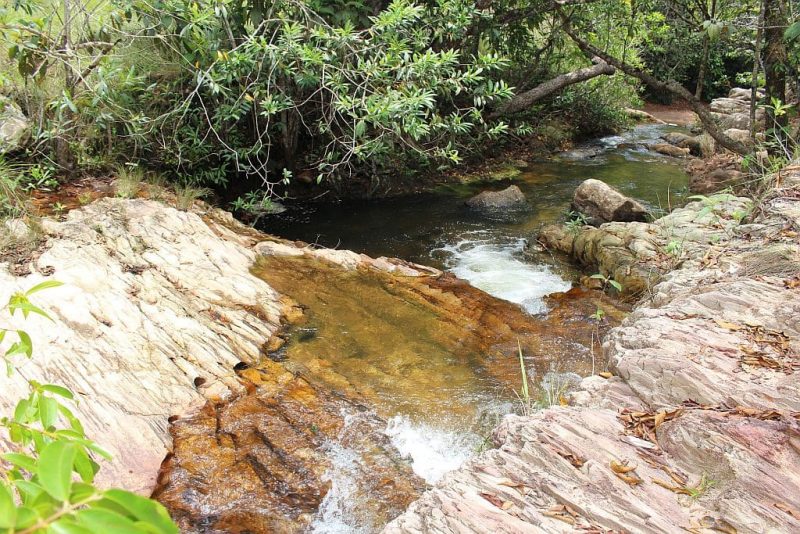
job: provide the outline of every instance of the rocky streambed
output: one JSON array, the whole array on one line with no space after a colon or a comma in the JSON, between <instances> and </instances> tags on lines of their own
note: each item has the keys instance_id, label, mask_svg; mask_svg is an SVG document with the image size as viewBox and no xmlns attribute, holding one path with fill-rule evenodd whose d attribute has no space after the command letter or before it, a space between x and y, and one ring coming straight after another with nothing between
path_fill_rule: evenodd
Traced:
<instances>
[{"instance_id":1,"label":"rocky streambed","mask_svg":"<svg viewBox=\"0 0 800 534\"><path fill-rule=\"evenodd\" d=\"M548 316L535 318L518 306L490 296L447 273L405 262L279 240L241 226L221 210L183 212L154 201L104 198L67 214L64 220L44 219L41 245L29 256L0 266L0 300L48 278L65 283L36 300L51 313L56 323L33 317L23 324L34 340L34 358L20 365L20 372L29 379L66 385L82 400L77 407L88 434L113 452L114 461L102 467L100 481L156 495L186 532L374 531L399 514L447 469L456 466L480 446L484 435L512 408L520 382L520 349L530 372L541 377L555 366L586 374L604 365L595 339L627 313L598 291L577 290L547 298ZM12 381L0 400L6 414L27 389L20 380ZM599 327L586 319L600 305L608 312L608 321Z\"/></svg>"},{"instance_id":2,"label":"rocky streambed","mask_svg":"<svg viewBox=\"0 0 800 534\"><path fill-rule=\"evenodd\" d=\"M603 346L612 378L588 377L571 396L570 406L549 408L527 417L508 416L494 433L495 447L446 477L384 530L388 532L665 532L796 532L800 527L800 394L797 378L800 365L800 167L789 167L775 177L775 189L758 203L724 194L688 205L653 223L611 223L570 233L551 227L542 233L543 242L622 280L643 297L635 311L608 335Z\"/></svg>"},{"instance_id":3,"label":"rocky streambed","mask_svg":"<svg viewBox=\"0 0 800 534\"><path fill-rule=\"evenodd\" d=\"M576 289L542 298L541 281L553 289L569 285L548 267L520 263L521 239L504 240L474 225L455 229L461 241L437 245L451 270L508 299L496 299L448 273L421 265L277 239L238 224L228 213L203 207L184 213L157 201L105 199L43 223L43 238L34 253L0 265L0 299L49 278L66 283L36 299L55 317L55 325L35 316L23 323L34 339L34 359L19 367L26 378L67 385L81 397L77 409L90 435L111 450L116 459L102 468L100 482L151 493L165 504L185 532L496 532L563 531L702 532L795 531L800 525L798 352L800 299L800 168L790 167L777 176L775 190L759 203L727 195L705 197L652 222L609 223L594 227L551 225L539 234L547 256L558 266L558 254L616 281L640 302L633 312L598 291ZM550 400L555 407L516 417L522 351L532 387L557 375L577 384L577 377L607 371L583 380L573 393ZM533 291L499 285L483 276L499 269L532 279ZM6 414L27 388L13 378L0 400ZM637 169L654 164L623 148ZM600 308L606 320L589 320Z\"/></svg>"}]
</instances>

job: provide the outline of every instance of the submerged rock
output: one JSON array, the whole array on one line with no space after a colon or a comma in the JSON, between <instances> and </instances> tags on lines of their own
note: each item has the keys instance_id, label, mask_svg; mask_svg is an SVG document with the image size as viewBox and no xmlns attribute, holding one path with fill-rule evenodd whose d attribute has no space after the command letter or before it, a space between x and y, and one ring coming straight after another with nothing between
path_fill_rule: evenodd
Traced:
<instances>
[{"instance_id":1,"label":"submerged rock","mask_svg":"<svg viewBox=\"0 0 800 534\"><path fill-rule=\"evenodd\" d=\"M581 183L574 193L572 204L573 209L584 215L589 223L596 225L613 221L630 221L645 220L648 212L639 202L624 195L602 181L594 179L588 179Z\"/></svg>"},{"instance_id":2,"label":"submerged rock","mask_svg":"<svg viewBox=\"0 0 800 534\"><path fill-rule=\"evenodd\" d=\"M479 211L490 212L500 212L504 210L518 210L526 208L528 206L526 198L518 186L512 185L505 189L500 191L484 191L467 200L466 205L472 209Z\"/></svg>"}]
</instances>

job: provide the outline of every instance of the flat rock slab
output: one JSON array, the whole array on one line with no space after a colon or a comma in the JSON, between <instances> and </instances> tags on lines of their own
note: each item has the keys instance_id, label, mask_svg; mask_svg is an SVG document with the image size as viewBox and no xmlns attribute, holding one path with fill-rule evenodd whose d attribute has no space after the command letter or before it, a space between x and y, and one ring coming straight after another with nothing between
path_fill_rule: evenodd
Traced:
<instances>
[{"instance_id":1,"label":"flat rock slab","mask_svg":"<svg viewBox=\"0 0 800 534\"><path fill-rule=\"evenodd\" d=\"M764 532L774 528L786 533L800 528L800 518L790 512L800 509L800 473L785 468L800 463L796 442L799 426L794 418L766 421L706 410L690 410L658 427L658 447L629 434L615 411L573 408L552 408L528 417L509 416L493 435L498 448L485 453L449 476L385 528L384 533L473 533L486 532L519 533L596 531L643 532L713 531Z\"/></svg>"}]
</instances>

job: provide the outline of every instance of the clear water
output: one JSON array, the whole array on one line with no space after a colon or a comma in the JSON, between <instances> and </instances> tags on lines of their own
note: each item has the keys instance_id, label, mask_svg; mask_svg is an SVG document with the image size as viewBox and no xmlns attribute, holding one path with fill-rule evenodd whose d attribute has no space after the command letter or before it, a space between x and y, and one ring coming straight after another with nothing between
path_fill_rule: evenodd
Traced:
<instances>
[{"instance_id":1,"label":"clear water","mask_svg":"<svg viewBox=\"0 0 800 534\"><path fill-rule=\"evenodd\" d=\"M620 136L606 137L552 160L532 163L512 182L444 188L440 193L403 198L323 204L288 205L289 211L263 222L260 229L290 239L297 239L327 247L349 249L375 256L392 256L448 270L494 296L520 305L530 315L547 313L543 296L570 289L576 272L545 253L522 253L541 225L564 219L574 190L586 178L600 179L657 210L682 203L688 181L680 162L628 144L652 141L673 127L646 124ZM415 305L400 301L381 279L373 281L301 262L294 264L266 262L257 269L259 275L315 312L308 327L315 336L289 344L287 366L336 387L352 388L371 400L375 410L389 421L385 433L399 452L411 462L415 473L432 485L473 455L499 416L512 410L514 397L503 384L518 380L519 364L513 361L504 382L485 370L478 354L453 354L457 340L442 320ZM313 532L336 533L369 531L354 498L358 483L353 478L359 458L353 451L333 442L329 446L331 487L313 525ZM562 363L560 370L588 374L586 343L570 332L569 324L547 324L542 314L542 334L529 341L539 346L526 350L526 354L541 353ZM504 218L488 218L467 210L463 201L482 190L506 188L515 182L527 196L531 211Z\"/></svg>"},{"instance_id":2,"label":"clear water","mask_svg":"<svg viewBox=\"0 0 800 534\"><path fill-rule=\"evenodd\" d=\"M530 163L519 178L501 183L447 186L435 193L393 199L293 205L283 215L263 220L260 229L290 239L297 239L325 247L349 249L375 256L397 257L451 271L491 294L520 304L532 313L544 312L540 297L545 294L565 290L575 274L573 270L545 254L523 257L524 242L533 238L542 225L565 219L574 190L586 178L598 179L641 201L655 212L679 205L684 201L688 179L682 168L682 161L657 154L637 145L654 141L667 132L682 129L666 125L641 125L623 134L600 139L554 158ZM518 185L527 197L531 211L500 218L490 218L471 211L463 204L467 198L485 189L503 189L512 183Z\"/></svg>"}]
</instances>

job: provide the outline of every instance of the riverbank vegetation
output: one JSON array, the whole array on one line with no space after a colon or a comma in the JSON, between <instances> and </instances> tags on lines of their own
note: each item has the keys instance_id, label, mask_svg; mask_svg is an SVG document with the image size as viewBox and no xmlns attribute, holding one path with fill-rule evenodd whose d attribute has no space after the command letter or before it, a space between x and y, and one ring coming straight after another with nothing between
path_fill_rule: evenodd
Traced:
<instances>
[{"instance_id":1,"label":"riverbank vegetation","mask_svg":"<svg viewBox=\"0 0 800 534\"><path fill-rule=\"evenodd\" d=\"M286 184L344 190L390 182L403 173L422 177L482 155L504 143L540 138L600 135L626 126L625 108L646 99L688 101L720 145L744 154L751 148L722 134L702 103L736 85L767 86L766 104L787 102L786 88L795 89L797 27L789 6L780 0L682 3L673 0L628 4L606 1L485 1L283 0L277 2L208 0L19 0L0 8L0 38L7 52L0 65L0 91L6 111L18 110L30 125L20 142L2 149L12 158L32 165L28 170L64 181L76 176L107 174L122 165L151 169L185 186L210 187L230 199L260 188L269 198L283 192ZM772 114L770 124L786 127L784 116Z\"/></svg>"}]
</instances>

